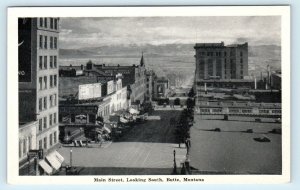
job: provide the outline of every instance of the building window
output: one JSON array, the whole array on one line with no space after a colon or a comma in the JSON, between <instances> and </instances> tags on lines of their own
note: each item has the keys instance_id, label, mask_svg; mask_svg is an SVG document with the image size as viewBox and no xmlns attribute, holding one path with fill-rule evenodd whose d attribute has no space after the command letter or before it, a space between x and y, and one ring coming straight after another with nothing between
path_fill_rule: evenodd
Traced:
<instances>
[{"instance_id":1,"label":"building window","mask_svg":"<svg viewBox=\"0 0 300 190\"><path fill-rule=\"evenodd\" d=\"M40 23L40 27L43 27L43 18L41 18L39 19Z\"/></svg>"},{"instance_id":2,"label":"building window","mask_svg":"<svg viewBox=\"0 0 300 190\"><path fill-rule=\"evenodd\" d=\"M240 59L240 63L243 63L243 59Z\"/></svg>"},{"instance_id":3,"label":"building window","mask_svg":"<svg viewBox=\"0 0 300 190\"><path fill-rule=\"evenodd\" d=\"M44 140L44 149L47 149L47 137L45 137Z\"/></svg>"},{"instance_id":4,"label":"building window","mask_svg":"<svg viewBox=\"0 0 300 190\"><path fill-rule=\"evenodd\" d=\"M57 103L57 96L58 95L54 94L54 104L56 107Z\"/></svg>"},{"instance_id":5,"label":"building window","mask_svg":"<svg viewBox=\"0 0 300 190\"><path fill-rule=\"evenodd\" d=\"M49 104L51 108L53 105L53 95L50 95L49 98ZM50 81L51 81L51 80L50 79ZM50 84L51 84L51 83L50 82Z\"/></svg>"},{"instance_id":6,"label":"building window","mask_svg":"<svg viewBox=\"0 0 300 190\"><path fill-rule=\"evenodd\" d=\"M50 37L50 49L53 49L53 37Z\"/></svg>"},{"instance_id":7,"label":"building window","mask_svg":"<svg viewBox=\"0 0 300 190\"><path fill-rule=\"evenodd\" d=\"M23 155L27 154L26 153L26 140L24 138L23 143Z\"/></svg>"},{"instance_id":8,"label":"building window","mask_svg":"<svg viewBox=\"0 0 300 190\"><path fill-rule=\"evenodd\" d=\"M55 130L54 135L54 145L57 141L57 132Z\"/></svg>"},{"instance_id":9,"label":"building window","mask_svg":"<svg viewBox=\"0 0 300 190\"><path fill-rule=\"evenodd\" d=\"M28 138L28 150L31 150L32 148L32 137L30 135Z\"/></svg>"},{"instance_id":10,"label":"building window","mask_svg":"<svg viewBox=\"0 0 300 190\"><path fill-rule=\"evenodd\" d=\"M54 87L53 86L53 77L54 76L50 75L50 88Z\"/></svg>"},{"instance_id":11,"label":"building window","mask_svg":"<svg viewBox=\"0 0 300 190\"><path fill-rule=\"evenodd\" d=\"M54 37L54 49L57 49L57 37Z\"/></svg>"},{"instance_id":12,"label":"building window","mask_svg":"<svg viewBox=\"0 0 300 190\"><path fill-rule=\"evenodd\" d=\"M44 109L47 109L47 97L44 97Z\"/></svg>"},{"instance_id":13,"label":"building window","mask_svg":"<svg viewBox=\"0 0 300 190\"><path fill-rule=\"evenodd\" d=\"M47 56L44 56L44 69L47 69Z\"/></svg>"},{"instance_id":14,"label":"building window","mask_svg":"<svg viewBox=\"0 0 300 190\"><path fill-rule=\"evenodd\" d=\"M44 76L44 89L47 89L47 76Z\"/></svg>"},{"instance_id":15,"label":"building window","mask_svg":"<svg viewBox=\"0 0 300 190\"><path fill-rule=\"evenodd\" d=\"M54 85L56 88L57 84L57 75L54 75Z\"/></svg>"},{"instance_id":16,"label":"building window","mask_svg":"<svg viewBox=\"0 0 300 190\"><path fill-rule=\"evenodd\" d=\"M39 98L39 111L42 111L43 109L43 105L42 98Z\"/></svg>"},{"instance_id":17,"label":"building window","mask_svg":"<svg viewBox=\"0 0 300 190\"><path fill-rule=\"evenodd\" d=\"M50 18L50 28L53 29L54 22L53 18Z\"/></svg>"},{"instance_id":18,"label":"building window","mask_svg":"<svg viewBox=\"0 0 300 190\"><path fill-rule=\"evenodd\" d=\"M50 68L53 68L53 56L50 56Z\"/></svg>"},{"instance_id":19,"label":"building window","mask_svg":"<svg viewBox=\"0 0 300 190\"><path fill-rule=\"evenodd\" d=\"M54 56L54 68L57 68L57 56Z\"/></svg>"},{"instance_id":20,"label":"building window","mask_svg":"<svg viewBox=\"0 0 300 190\"><path fill-rule=\"evenodd\" d=\"M23 157L22 156L22 150L21 152L22 148L21 150L22 142L23 141L19 140L19 158Z\"/></svg>"},{"instance_id":21,"label":"building window","mask_svg":"<svg viewBox=\"0 0 300 190\"><path fill-rule=\"evenodd\" d=\"M43 126L42 119L39 119L39 131L42 131Z\"/></svg>"},{"instance_id":22,"label":"building window","mask_svg":"<svg viewBox=\"0 0 300 190\"><path fill-rule=\"evenodd\" d=\"M47 117L44 117L43 121L44 119L44 129L48 128L47 127Z\"/></svg>"},{"instance_id":23,"label":"building window","mask_svg":"<svg viewBox=\"0 0 300 190\"><path fill-rule=\"evenodd\" d=\"M44 48L47 49L47 36L44 36Z\"/></svg>"},{"instance_id":24,"label":"building window","mask_svg":"<svg viewBox=\"0 0 300 190\"><path fill-rule=\"evenodd\" d=\"M42 77L39 77L39 90L42 90Z\"/></svg>"},{"instance_id":25,"label":"building window","mask_svg":"<svg viewBox=\"0 0 300 190\"><path fill-rule=\"evenodd\" d=\"M44 18L44 25L46 29L47 27L47 18Z\"/></svg>"},{"instance_id":26,"label":"building window","mask_svg":"<svg viewBox=\"0 0 300 190\"><path fill-rule=\"evenodd\" d=\"M54 29L58 30L56 29L58 29L58 20L56 19L54 19Z\"/></svg>"},{"instance_id":27,"label":"building window","mask_svg":"<svg viewBox=\"0 0 300 190\"><path fill-rule=\"evenodd\" d=\"M39 69L42 70L43 68L43 57L41 56L39 56Z\"/></svg>"},{"instance_id":28,"label":"building window","mask_svg":"<svg viewBox=\"0 0 300 190\"><path fill-rule=\"evenodd\" d=\"M43 47L43 36L41 34L39 37L39 48L42 49Z\"/></svg>"},{"instance_id":29,"label":"building window","mask_svg":"<svg viewBox=\"0 0 300 190\"><path fill-rule=\"evenodd\" d=\"M54 113L53 116L53 124L56 124L57 122L57 113Z\"/></svg>"},{"instance_id":30,"label":"building window","mask_svg":"<svg viewBox=\"0 0 300 190\"><path fill-rule=\"evenodd\" d=\"M53 117L52 119L52 114L50 114L49 117L49 126L52 126L52 121Z\"/></svg>"},{"instance_id":31,"label":"building window","mask_svg":"<svg viewBox=\"0 0 300 190\"><path fill-rule=\"evenodd\" d=\"M42 140L39 140L39 149L42 149Z\"/></svg>"},{"instance_id":32,"label":"building window","mask_svg":"<svg viewBox=\"0 0 300 190\"><path fill-rule=\"evenodd\" d=\"M49 145L52 146L53 142L53 136L54 135L50 134L49 139Z\"/></svg>"},{"instance_id":33,"label":"building window","mask_svg":"<svg viewBox=\"0 0 300 190\"><path fill-rule=\"evenodd\" d=\"M240 55L241 56L243 56L243 52L241 50Z\"/></svg>"}]
</instances>

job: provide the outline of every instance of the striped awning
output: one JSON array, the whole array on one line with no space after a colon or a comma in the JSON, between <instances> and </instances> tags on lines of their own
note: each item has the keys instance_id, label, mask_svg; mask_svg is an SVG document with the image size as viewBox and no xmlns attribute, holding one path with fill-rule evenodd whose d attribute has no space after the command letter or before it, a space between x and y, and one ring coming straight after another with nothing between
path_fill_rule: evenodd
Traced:
<instances>
[{"instance_id":1,"label":"striped awning","mask_svg":"<svg viewBox=\"0 0 300 190\"><path fill-rule=\"evenodd\" d=\"M54 153L54 155L58 161L62 164L64 160L64 157L60 155L57 151L52 152Z\"/></svg>"},{"instance_id":2,"label":"striped awning","mask_svg":"<svg viewBox=\"0 0 300 190\"><path fill-rule=\"evenodd\" d=\"M52 153L48 155L47 154L46 158L49 163L50 163L53 168L57 170L61 167L61 163L60 162L56 157L54 154L55 153Z\"/></svg>"},{"instance_id":3,"label":"striped awning","mask_svg":"<svg viewBox=\"0 0 300 190\"><path fill-rule=\"evenodd\" d=\"M47 164L45 160L41 160L40 159L39 164L43 169L46 173L50 175L51 174L53 170L51 166Z\"/></svg>"}]
</instances>

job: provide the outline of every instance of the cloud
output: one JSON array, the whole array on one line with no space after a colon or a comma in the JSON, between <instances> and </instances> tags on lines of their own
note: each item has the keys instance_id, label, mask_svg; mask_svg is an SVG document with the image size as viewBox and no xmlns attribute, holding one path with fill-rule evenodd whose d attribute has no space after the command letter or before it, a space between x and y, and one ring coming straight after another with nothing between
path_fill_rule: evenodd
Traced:
<instances>
[{"instance_id":1,"label":"cloud","mask_svg":"<svg viewBox=\"0 0 300 190\"><path fill-rule=\"evenodd\" d=\"M73 48L88 47L108 45L149 44L185 43L208 42L216 42L223 41L226 43L242 43L247 41L251 44L273 44L280 45L281 27L280 17L276 16L253 16L249 17L133 17L111 18L61 18L61 24L60 43L62 48Z\"/></svg>"}]
</instances>

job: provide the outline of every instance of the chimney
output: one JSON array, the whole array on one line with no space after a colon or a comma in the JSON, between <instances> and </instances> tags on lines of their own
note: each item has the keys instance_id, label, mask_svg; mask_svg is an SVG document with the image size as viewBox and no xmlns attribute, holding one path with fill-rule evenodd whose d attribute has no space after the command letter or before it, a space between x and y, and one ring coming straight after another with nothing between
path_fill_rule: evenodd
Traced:
<instances>
[{"instance_id":1,"label":"chimney","mask_svg":"<svg viewBox=\"0 0 300 190\"><path fill-rule=\"evenodd\" d=\"M82 64L81 66L81 70L84 70L84 66Z\"/></svg>"}]
</instances>

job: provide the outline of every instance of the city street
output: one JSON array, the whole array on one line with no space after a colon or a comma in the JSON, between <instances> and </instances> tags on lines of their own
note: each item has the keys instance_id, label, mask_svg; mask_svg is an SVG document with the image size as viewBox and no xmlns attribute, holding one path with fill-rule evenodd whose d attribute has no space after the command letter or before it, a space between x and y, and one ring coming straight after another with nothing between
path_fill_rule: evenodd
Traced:
<instances>
[{"instance_id":1,"label":"city street","mask_svg":"<svg viewBox=\"0 0 300 190\"><path fill-rule=\"evenodd\" d=\"M136 125L125 135L117 142L109 143L97 148L73 147L72 150L72 165L77 167L81 170L80 174L85 175L103 175L116 174L114 175L123 174L123 175L130 174L163 174L167 175L172 173L173 169L174 161L173 151L176 150L176 163L178 168L181 162L185 159L186 151L182 143L181 149L174 141L174 128L169 125L170 118L173 117L178 118L181 111L154 111L153 115L159 115L161 119L159 120L150 120L145 123ZM58 150L65 159L66 164L70 164L70 147L63 147Z\"/></svg>"}]
</instances>

